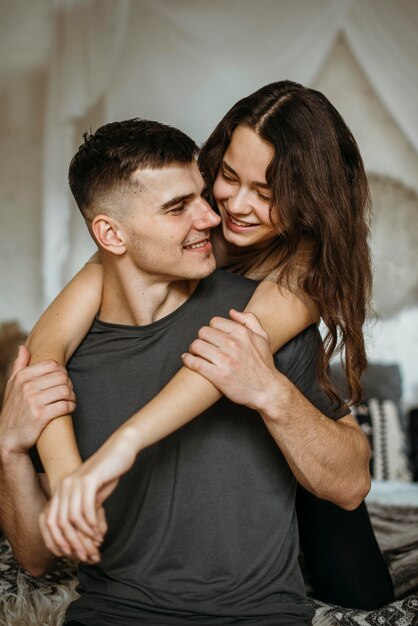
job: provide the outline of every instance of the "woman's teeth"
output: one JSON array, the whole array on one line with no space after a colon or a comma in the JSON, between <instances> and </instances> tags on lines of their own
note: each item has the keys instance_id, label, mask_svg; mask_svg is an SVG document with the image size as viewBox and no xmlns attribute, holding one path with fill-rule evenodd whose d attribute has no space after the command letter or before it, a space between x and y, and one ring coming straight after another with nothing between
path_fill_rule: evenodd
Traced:
<instances>
[{"instance_id":1,"label":"woman's teeth","mask_svg":"<svg viewBox=\"0 0 418 626\"><path fill-rule=\"evenodd\" d=\"M250 227L256 225L254 224L249 224L245 222L243 222L234 218L229 214L229 218L233 224L243 227Z\"/></svg>"}]
</instances>

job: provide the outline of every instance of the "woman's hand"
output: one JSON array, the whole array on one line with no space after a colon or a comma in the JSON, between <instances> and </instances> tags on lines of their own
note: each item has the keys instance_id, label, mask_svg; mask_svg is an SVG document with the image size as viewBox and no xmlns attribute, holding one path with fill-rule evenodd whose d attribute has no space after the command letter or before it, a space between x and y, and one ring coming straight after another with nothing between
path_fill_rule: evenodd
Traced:
<instances>
[{"instance_id":1,"label":"woman's hand","mask_svg":"<svg viewBox=\"0 0 418 626\"><path fill-rule=\"evenodd\" d=\"M100 560L98 549L103 540L107 527L104 514L103 503L115 489L121 476L131 468L136 458L137 450L133 447L130 429L121 429L106 441L101 448L76 471L62 480L40 518L41 531L46 545L51 552L58 556L67 556L94 564Z\"/></svg>"}]
</instances>

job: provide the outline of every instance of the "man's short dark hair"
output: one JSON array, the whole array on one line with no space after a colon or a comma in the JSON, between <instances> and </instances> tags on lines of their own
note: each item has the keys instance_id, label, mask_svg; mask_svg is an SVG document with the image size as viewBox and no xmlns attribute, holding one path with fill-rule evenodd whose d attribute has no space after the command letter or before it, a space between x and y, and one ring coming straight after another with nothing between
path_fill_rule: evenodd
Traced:
<instances>
[{"instance_id":1,"label":"man's short dark hair","mask_svg":"<svg viewBox=\"0 0 418 626\"><path fill-rule=\"evenodd\" d=\"M113 122L102 126L94 133L84 133L84 141L70 163L69 172L69 184L77 205L86 220L90 220L99 209L100 201L115 191L123 192L135 187L140 189L140 181L132 181L131 176L136 170L148 168L157 169L176 164L189 164L197 157L198 148L194 141L178 129L155 121L134 118L120 122Z\"/></svg>"}]
</instances>

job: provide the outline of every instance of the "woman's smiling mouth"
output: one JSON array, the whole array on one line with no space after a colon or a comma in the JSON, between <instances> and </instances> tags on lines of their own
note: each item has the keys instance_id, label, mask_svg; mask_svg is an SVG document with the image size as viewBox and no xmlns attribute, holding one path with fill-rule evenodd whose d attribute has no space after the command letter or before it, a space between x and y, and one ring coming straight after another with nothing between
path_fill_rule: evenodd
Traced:
<instances>
[{"instance_id":1,"label":"woman's smiling mouth","mask_svg":"<svg viewBox=\"0 0 418 626\"><path fill-rule=\"evenodd\" d=\"M256 223L249 223L239 220L235 218L227 211L225 211L226 217L227 227L236 232L243 232L247 230L256 228L260 224Z\"/></svg>"}]
</instances>

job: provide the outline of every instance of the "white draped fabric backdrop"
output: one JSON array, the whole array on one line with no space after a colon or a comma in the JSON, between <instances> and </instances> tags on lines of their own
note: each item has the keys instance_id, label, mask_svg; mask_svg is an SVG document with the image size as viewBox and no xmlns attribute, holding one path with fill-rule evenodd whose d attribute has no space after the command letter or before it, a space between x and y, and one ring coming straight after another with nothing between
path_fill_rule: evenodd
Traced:
<instances>
[{"instance_id":1,"label":"white draped fabric backdrop","mask_svg":"<svg viewBox=\"0 0 418 626\"><path fill-rule=\"evenodd\" d=\"M199 141L204 140L216 123L235 101L266 83L287 78L311 85L319 73L339 33L343 33L365 75L411 144L418 150L418 15L416 0L257 0L129 0L55 0L54 46L48 86L43 187L43 260L42 264L44 299L47 305L62 287L69 253L69 226L72 204L67 182L68 165L74 150L76 121L84 117L99 100L104 101L105 121L137 116L155 119L178 126Z\"/></svg>"}]
</instances>

